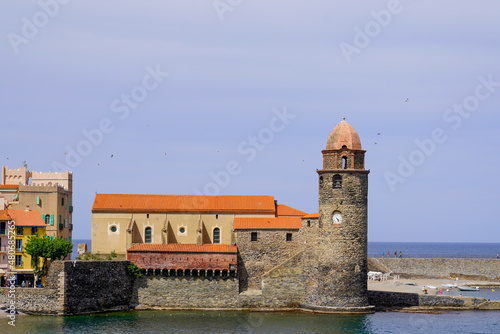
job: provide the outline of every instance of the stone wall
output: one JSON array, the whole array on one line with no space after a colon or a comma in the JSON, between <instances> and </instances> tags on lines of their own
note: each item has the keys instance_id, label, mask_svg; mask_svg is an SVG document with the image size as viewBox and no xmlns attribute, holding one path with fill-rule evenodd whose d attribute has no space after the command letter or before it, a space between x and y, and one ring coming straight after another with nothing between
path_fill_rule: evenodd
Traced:
<instances>
[{"instance_id":1,"label":"stone wall","mask_svg":"<svg viewBox=\"0 0 500 334\"><path fill-rule=\"evenodd\" d=\"M136 306L136 295L133 290L135 277L127 274L126 269L130 262L126 261L55 261L50 266L49 272L46 278L46 286L42 288L24 288L16 287L15 291L16 297L16 309L22 312L32 314L47 314L70 315L105 312L119 310L126 310ZM4 305L11 300L7 296L8 288L1 288L0 305Z\"/></svg>"},{"instance_id":2,"label":"stone wall","mask_svg":"<svg viewBox=\"0 0 500 334\"><path fill-rule=\"evenodd\" d=\"M19 311L30 314L44 314L57 315L63 313L63 302L58 290L45 288L28 288L16 287L15 292L15 308ZM11 292L9 287L2 287L0 290L0 307L7 307L14 298L9 298L7 294Z\"/></svg>"},{"instance_id":3,"label":"stone wall","mask_svg":"<svg viewBox=\"0 0 500 334\"><path fill-rule=\"evenodd\" d=\"M391 271L395 274L415 276L436 277L460 277L474 279L481 279L500 280L500 260L496 259L464 259L442 258L388 258L370 258L372 269L383 268L383 272Z\"/></svg>"},{"instance_id":4,"label":"stone wall","mask_svg":"<svg viewBox=\"0 0 500 334\"><path fill-rule=\"evenodd\" d=\"M103 312L118 310L125 310L135 307L136 303L133 299L134 294L133 291L135 277L127 274L127 266L131 263L127 261L63 261L64 269L59 275L64 281L64 314L79 314Z\"/></svg>"},{"instance_id":5,"label":"stone wall","mask_svg":"<svg viewBox=\"0 0 500 334\"><path fill-rule=\"evenodd\" d=\"M263 306L270 308L293 308L302 305L304 298L304 291L303 260L303 253L300 252L284 263L265 273L262 279L262 284Z\"/></svg>"},{"instance_id":6,"label":"stone wall","mask_svg":"<svg viewBox=\"0 0 500 334\"><path fill-rule=\"evenodd\" d=\"M239 284L237 278L225 278L217 277L213 278L199 277L147 276L142 277L136 281L137 299L141 308L159 307L164 308L185 308L250 309L254 308L265 309L287 309L300 307L304 294L304 289L302 271L302 252L262 275L262 291L246 291L239 294Z\"/></svg>"},{"instance_id":7,"label":"stone wall","mask_svg":"<svg viewBox=\"0 0 500 334\"><path fill-rule=\"evenodd\" d=\"M300 231L291 229L271 230L260 229L258 230L235 230L238 249L238 268L240 283L240 290L243 291L249 289L261 289L262 277L264 273L270 270L279 264L289 259L298 252L302 250L303 244ZM257 232L257 241L251 241L251 232ZM286 241L286 234L291 232L292 236L292 241Z\"/></svg>"},{"instance_id":8,"label":"stone wall","mask_svg":"<svg viewBox=\"0 0 500 334\"><path fill-rule=\"evenodd\" d=\"M136 281L135 288L137 292L137 299L140 306L147 308L153 307L174 308L233 308L238 307L238 293L239 295L238 280L235 278L223 278L219 277L215 278L195 277L149 276L143 276Z\"/></svg>"}]
</instances>

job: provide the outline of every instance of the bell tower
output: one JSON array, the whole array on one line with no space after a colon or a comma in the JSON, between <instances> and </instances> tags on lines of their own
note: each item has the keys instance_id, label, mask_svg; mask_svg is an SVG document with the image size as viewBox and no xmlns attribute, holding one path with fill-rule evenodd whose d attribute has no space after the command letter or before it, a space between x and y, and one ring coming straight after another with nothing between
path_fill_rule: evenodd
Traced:
<instances>
[{"instance_id":1,"label":"bell tower","mask_svg":"<svg viewBox=\"0 0 500 334\"><path fill-rule=\"evenodd\" d=\"M332 131L327 142L326 149L322 151L323 157L323 169L317 171L319 178L319 224L312 247L306 260L306 267L309 271L310 279L306 286L306 303L308 307L327 311L350 312L370 312L371 308L368 304L367 295L367 208L368 178L369 170L365 170L364 163L365 150L362 150L360 139L356 131L344 118Z\"/></svg>"}]
</instances>

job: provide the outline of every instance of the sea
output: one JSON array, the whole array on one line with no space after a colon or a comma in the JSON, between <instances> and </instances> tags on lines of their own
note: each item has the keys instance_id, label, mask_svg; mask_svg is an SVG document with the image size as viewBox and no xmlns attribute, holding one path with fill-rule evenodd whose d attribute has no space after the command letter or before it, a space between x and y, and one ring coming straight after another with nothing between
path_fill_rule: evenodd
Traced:
<instances>
[{"instance_id":1,"label":"sea","mask_svg":"<svg viewBox=\"0 0 500 334\"><path fill-rule=\"evenodd\" d=\"M442 311L430 313L381 312L365 315L335 315L300 312L255 312L233 311L183 311L151 310L121 312L84 316L59 317L51 316L31 316L17 315L14 327L9 325L7 315L0 314L0 333L69 333L74 334L87 333L140 334L155 333L316 333L409 333L500 333L500 311ZM413 243L391 242L368 242L368 253L370 257L386 257L389 252L393 258L395 252L401 252L403 257L438 258L495 258L500 249L500 243L491 244L471 243ZM75 248L72 256L76 256L76 247L78 243L87 243L90 251L90 240L74 240Z\"/></svg>"},{"instance_id":2,"label":"sea","mask_svg":"<svg viewBox=\"0 0 500 334\"><path fill-rule=\"evenodd\" d=\"M500 250L500 243L441 243L419 242L368 242L368 257L388 257L388 253L392 259L395 252L399 258L400 252L402 257L415 258L496 258ZM77 245L80 243L86 243L89 252L91 249L91 240L87 239L73 239L73 246L72 259L74 260L77 255Z\"/></svg>"}]
</instances>

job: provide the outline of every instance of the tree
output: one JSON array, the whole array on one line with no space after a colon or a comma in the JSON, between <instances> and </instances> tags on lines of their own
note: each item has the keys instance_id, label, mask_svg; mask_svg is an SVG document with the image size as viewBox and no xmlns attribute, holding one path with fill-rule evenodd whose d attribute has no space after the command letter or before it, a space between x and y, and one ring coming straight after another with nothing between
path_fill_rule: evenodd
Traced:
<instances>
[{"instance_id":1,"label":"tree","mask_svg":"<svg viewBox=\"0 0 500 334\"><path fill-rule=\"evenodd\" d=\"M25 252L31 256L31 265L32 265L35 278L35 284L39 277L47 276L48 270L48 265L47 260L63 260L72 250L73 246L71 242L66 240L61 237L52 239L47 236L34 235L28 237L28 241L25 247Z\"/></svg>"}]
</instances>

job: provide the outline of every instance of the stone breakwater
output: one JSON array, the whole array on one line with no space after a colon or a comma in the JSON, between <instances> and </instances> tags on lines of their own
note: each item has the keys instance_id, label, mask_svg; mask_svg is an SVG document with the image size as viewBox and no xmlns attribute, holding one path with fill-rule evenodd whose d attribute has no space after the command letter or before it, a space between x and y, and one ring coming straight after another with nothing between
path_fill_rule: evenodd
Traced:
<instances>
[{"instance_id":1,"label":"stone breakwater","mask_svg":"<svg viewBox=\"0 0 500 334\"><path fill-rule=\"evenodd\" d=\"M377 310L406 310L410 311L451 310L500 310L500 301L489 301L485 298L430 295L410 293L379 291L368 291L368 299L371 305L375 305Z\"/></svg>"},{"instance_id":2,"label":"stone breakwater","mask_svg":"<svg viewBox=\"0 0 500 334\"><path fill-rule=\"evenodd\" d=\"M369 258L369 264L370 270L374 270L384 272L391 272L395 274L417 277L444 278L453 277L490 280L500 280L500 259L470 259L438 258Z\"/></svg>"}]
</instances>

